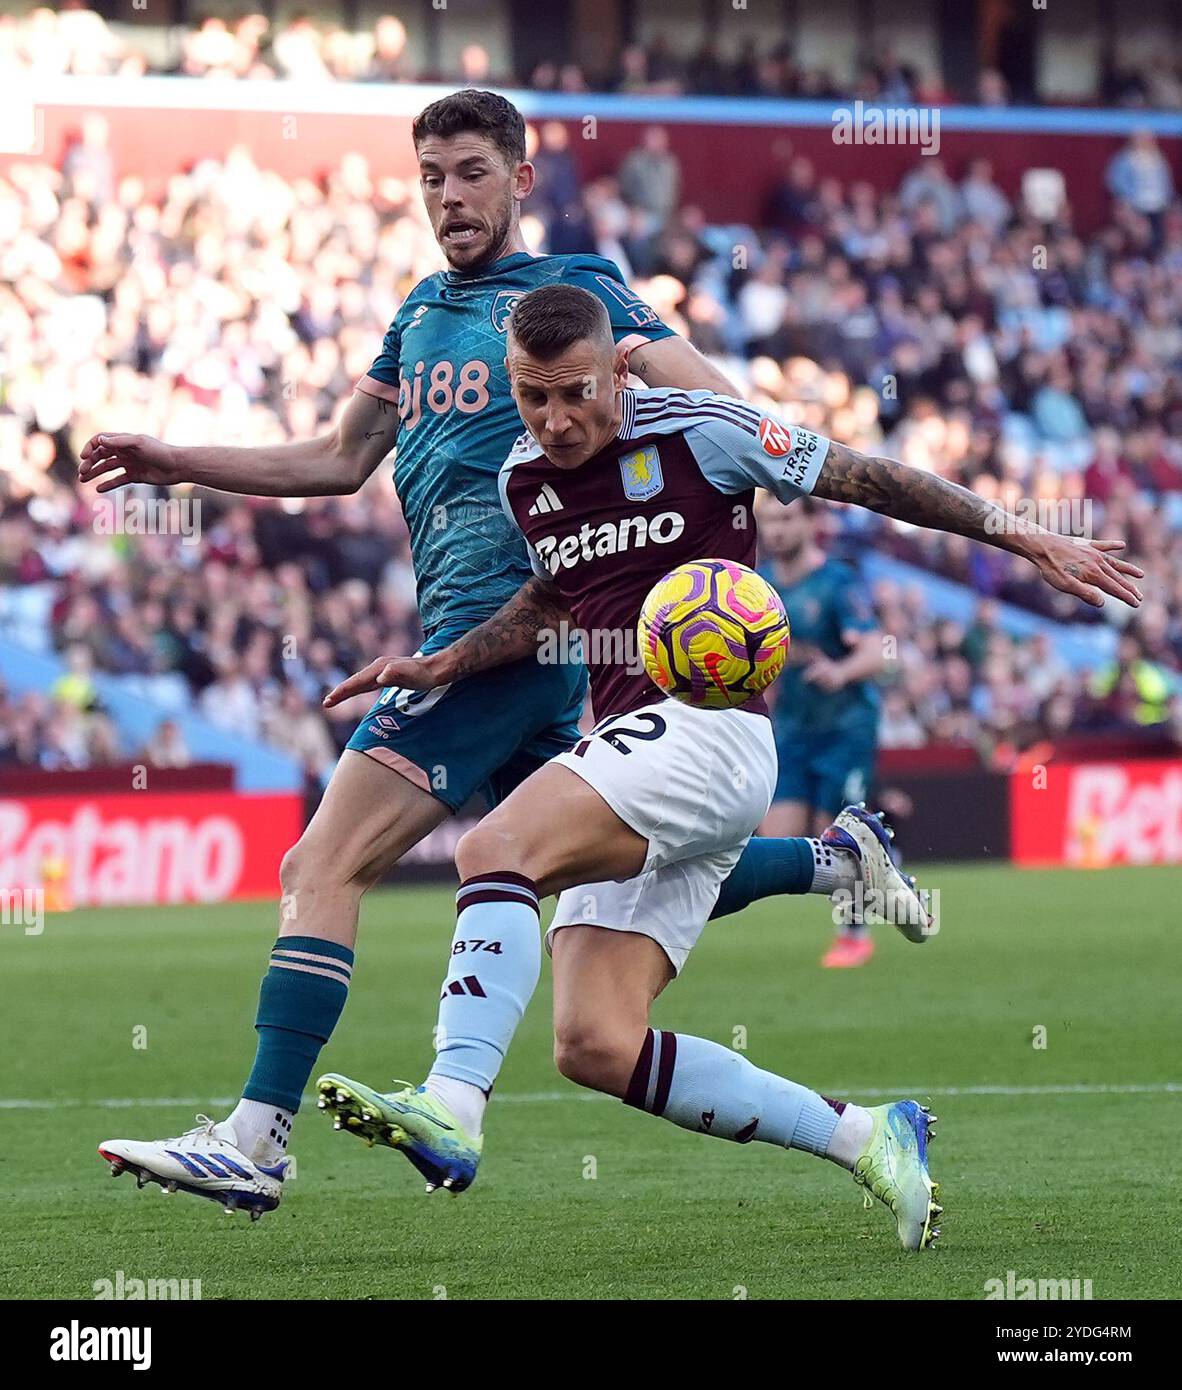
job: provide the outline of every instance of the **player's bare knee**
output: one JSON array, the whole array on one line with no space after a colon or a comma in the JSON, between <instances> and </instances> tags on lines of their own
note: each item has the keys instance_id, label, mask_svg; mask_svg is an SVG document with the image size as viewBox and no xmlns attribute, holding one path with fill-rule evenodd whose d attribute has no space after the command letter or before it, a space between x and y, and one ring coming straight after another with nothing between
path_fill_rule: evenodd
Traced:
<instances>
[{"instance_id":1,"label":"player's bare knee","mask_svg":"<svg viewBox=\"0 0 1182 1390\"><path fill-rule=\"evenodd\" d=\"M456 866L462 880L497 871L511 871L531 876L532 859L517 834L507 825L502 825L494 814L480 822L461 837L456 847Z\"/></svg>"},{"instance_id":2,"label":"player's bare knee","mask_svg":"<svg viewBox=\"0 0 1182 1390\"><path fill-rule=\"evenodd\" d=\"M619 1096L624 1094L635 1062L637 1049L630 1052L626 1043L618 1036L605 1029L595 1026L558 1028L555 1035L554 1054L556 1067L565 1078L581 1086Z\"/></svg>"},{"instance_id":3,"label":"player's bare knee","mask_svg":"<svg viewBox=\"0 0 1182 1390\"><path fill-rule=\"evenodd\" d=\"M351 864L348 856L340 852L326 852L310 841L306 834L284 854L280 867L280 885L285 899L293 902L319 894L333 893L354 888L359 893L369 886L364 880L364 875Z\"/></svg>"},{"instance_id":4,"label":"player's bare knee","mask_svg":"<svg viewBox=\"0 0 1182 1390\"><path fill-rule=\"evenodd\" d=\"M281 891L286 899L298 893L304 873L304 857L301 847L302 842L298 842L285 852L282 858L279 871Z\"/></svg>"}]
</instances>

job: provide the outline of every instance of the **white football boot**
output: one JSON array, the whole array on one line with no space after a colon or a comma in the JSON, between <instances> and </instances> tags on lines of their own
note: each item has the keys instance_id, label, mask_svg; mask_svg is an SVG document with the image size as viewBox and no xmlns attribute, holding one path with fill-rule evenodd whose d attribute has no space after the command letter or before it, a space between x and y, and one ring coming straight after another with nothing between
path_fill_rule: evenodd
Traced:
<instances>
[{"instance_id":1,"label":"white football boot","mask_svg":"<svg viewBox=\"0 0 1182 1390\"><path fill-rule=\"evenodd\" d=\"M131 1170L141 1188L151 1181L160 1185L165 1196L180 1191L220 1202L228 1215L239 1209L248 1211L253 1222L279 1205L290 1160L286 1156L271 1168L254 1163L238 1146L234 1128L227 1122L216 1123L201 1114L196 1127L176 1138L155 1141L109 1140L100 1143L97 1153L110 1164L113 1177Z\"/></svg>"},{"instance_id":2,"label":"white football boot","mask_svg":"<svg viewBox=\"0 0 1182 1390\"><path fill-rule=\"evenodd\" d=\"M939 930L930 910L930 893L917 888L915 877L902 872L891 842L895 833L883 825L881 812L872 814L860 803L845 807L820 837L822 842L854 853L859 862L862 876L860 887L849 903L842 902L843 909L854 914L853 920L885 922L895 926L911 942L922 943Z\"/></svg>"}]
</instances>

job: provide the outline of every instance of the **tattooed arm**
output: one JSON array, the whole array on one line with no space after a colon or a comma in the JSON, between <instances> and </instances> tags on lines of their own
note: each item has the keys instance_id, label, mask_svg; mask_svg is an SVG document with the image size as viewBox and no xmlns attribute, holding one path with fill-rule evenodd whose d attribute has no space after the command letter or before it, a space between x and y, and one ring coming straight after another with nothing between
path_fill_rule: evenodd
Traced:
<instances>
[{"instance_id":1,"label":"tattooed arm","mask_svg":"<svg viewBox=\"0 0 1182 1390\"><path fill-rule=\"evenodd\" d=\"M447 647L423 657L379 657L341 683L324 697L323 705L332 707L355 695L393 686L426 691L468 675L537 654L540 634L557 629L571 615L555 586L535 576L530 579L492 616Z\"/></svg>"},{"instance_id":2,"label":"tattooed arm","mask_svg":"<svg viewBox=\"0 0 1182 1390\"><path fill-rule=\"evenodd\" d=\"M857 505L918 526L950 532L1005 549L1032 562L1050 585L1095 606L1102 606L1106 593L1136 607L1142 596L1128 578L1143 578L1143 570L1111 553L1125 548L1120 541L1089 541L1052 532L1011 513L962 486L891 459L868 456L832 441L812 492L816 497Z\"/></svg>"},{"instance_id":3,"label":"tattooed arm","mask_svg":"<svg viewBox=\"0 0 1182 1390\"><path fill-rule=\"evenodd\" d=\"M684 390L710 390L722 395L741 398L742 392L696 348L686 339L677 335L639 344L628 355L629 369L649 386L678 388Z\"/></svg>"},{"instance_id":4,"label":"tattooed arm","mask_svg":"<svg viewBox=\"0 0 1182 1390\"><path fill-rule=\"evenodd\" d=\"M240 494L283 497L340 495L355 492L395 446L398 426L397 408L393 402L357 389L350 400L338 424L322 436L306 441L256 447L175 447L146 435L105 433L92 437L80 452L79 480L84 483L98 480L97 492L106 493L133 482L161 485L190 483Z\"/></svg>"}]
</instances>

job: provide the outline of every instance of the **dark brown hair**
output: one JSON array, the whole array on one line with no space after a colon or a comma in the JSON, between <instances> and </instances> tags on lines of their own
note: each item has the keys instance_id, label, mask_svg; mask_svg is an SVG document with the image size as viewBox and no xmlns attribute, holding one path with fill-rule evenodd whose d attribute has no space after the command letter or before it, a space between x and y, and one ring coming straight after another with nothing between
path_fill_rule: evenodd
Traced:
<instances>
[{"instance_id":1,"label":"dark brown hair","mask_svg":"<svg viewBox=\"0 0 1182 1390\"><path fill-rule=\"evenodd\" d=\"M509 331L516 342L533 357L543 360L555 358L577 342L605 337L610 342L612 337L610 319L605 305L597 296L575 285L556 283L531 291L516 302L509 318Z\"/></svg>"},{"instance_id":2,"label":"dark brown hair","mask_svg":"<svg viewBox=\"0 0 1182 1390\"><path fill-rule=\"evenodd\" d=\"M502 153L511 167L526 159L525 126L521 114L511 102L494 92L477 89L462 89L426 106L413 121L412 134L416 147L428 136L447 138L464 133L474 133L487 137Z\"/></svg>"}]
</instances>

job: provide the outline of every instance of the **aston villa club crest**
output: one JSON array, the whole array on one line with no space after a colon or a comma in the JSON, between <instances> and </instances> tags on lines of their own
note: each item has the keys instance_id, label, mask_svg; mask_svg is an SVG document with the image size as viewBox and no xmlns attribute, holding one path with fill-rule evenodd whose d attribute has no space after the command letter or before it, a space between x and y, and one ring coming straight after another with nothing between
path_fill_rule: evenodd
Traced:
<instances>
[{"instance_id":1,"label":"aston villa club crest","mask_svg":"<svg viewBox=\"0 0 1182 1390\"><path fill-rule=\"evenodd\" d=\"M633 501L645 501L659 493L663 487L663 479L657 447L650 445L622 456L619 460L625 497Z\"/></svg>"},{"instance_id":2,"label":"aston villa club crest","mask_svg":"<svg viewBox=\"0 0 1182 1390\"><path fill-rule=\"evenodd\" d=\"M495 330L499 333L505 333L512 309L518 300L523 297L525 291L509 290L501 290L495 295L491 309L491 321Z\"/></svg>"}]
</instances>

